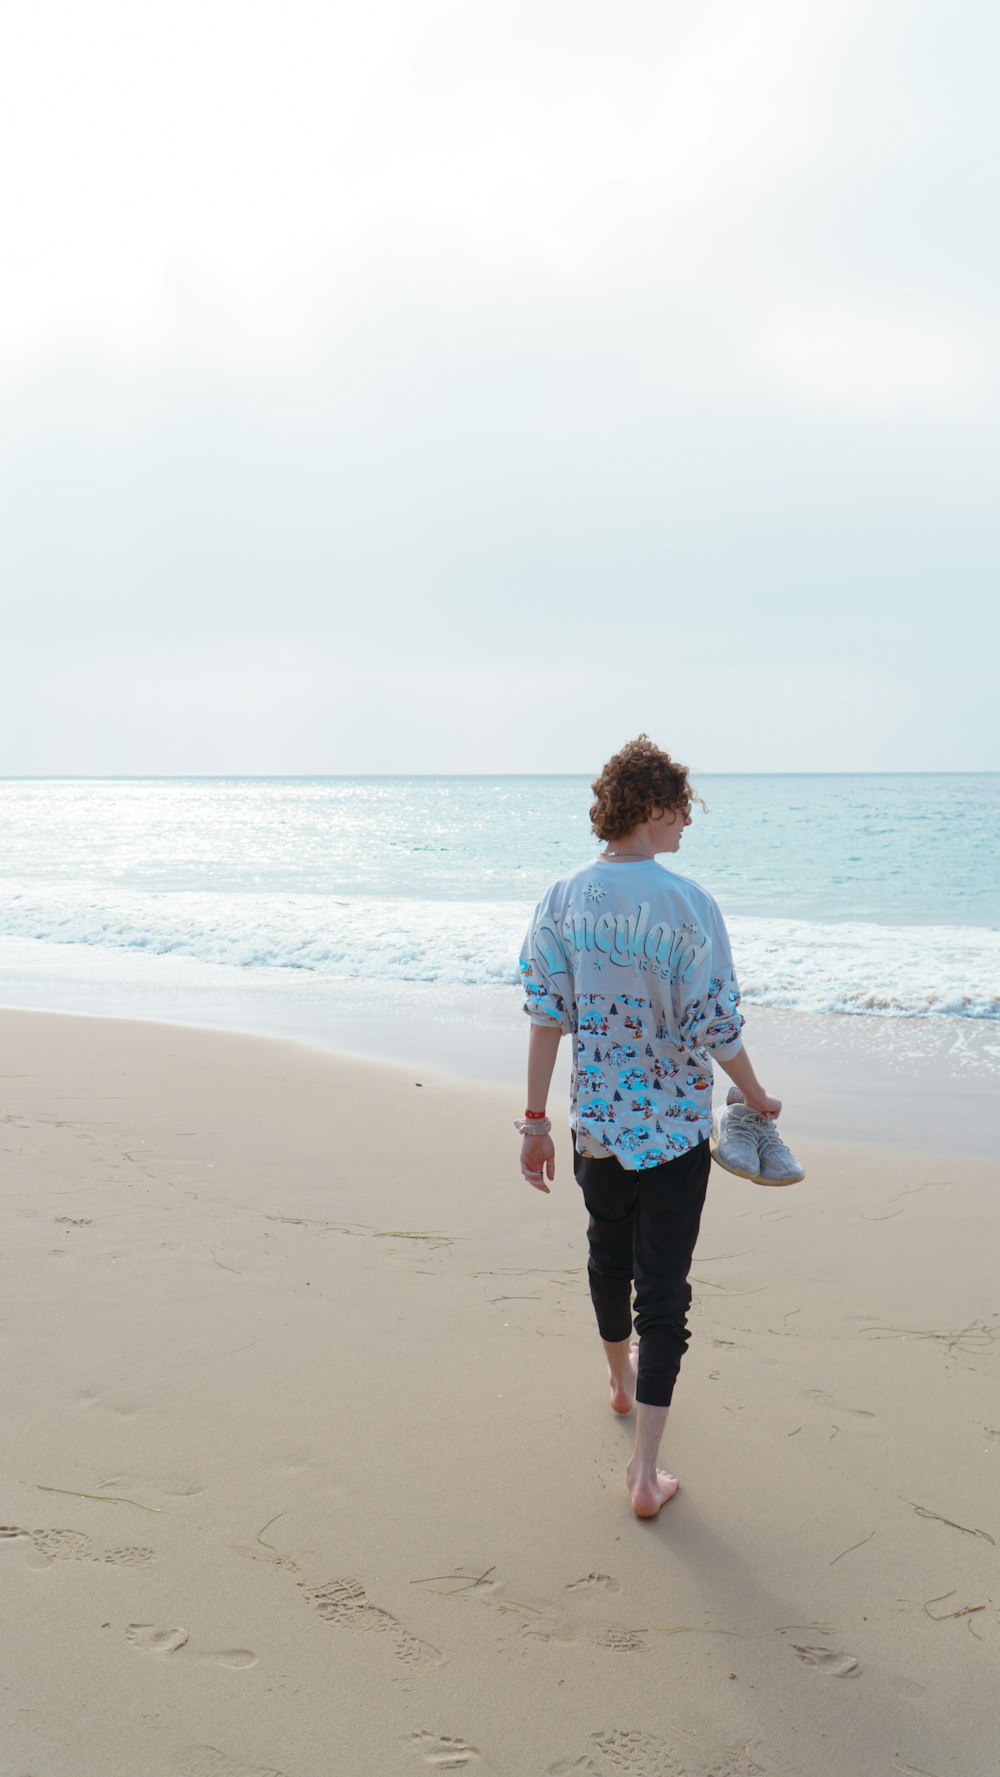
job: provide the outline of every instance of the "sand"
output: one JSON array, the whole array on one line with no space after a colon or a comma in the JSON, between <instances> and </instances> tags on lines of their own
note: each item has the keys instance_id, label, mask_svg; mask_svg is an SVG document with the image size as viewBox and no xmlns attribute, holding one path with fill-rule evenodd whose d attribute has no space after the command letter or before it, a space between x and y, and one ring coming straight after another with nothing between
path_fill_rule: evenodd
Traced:
<instances>
[{"instance_id":1,"label":"sand","mask_svg":"<svg viewBox=\"0 0 1000 1777\"><path fill-rule=\"evenodd\" d=\"M793 1134L809 1175L800 1186L768 1191L714 1169L694 1270L693 1332L663 1450L683 1488L652 1524L633 1519L622 1479L631 1426L611 1413L586 1287L584 1226L562 1121L554 1192L542 1198L519 1180L512 1091L323 1053L291 1042L134 1022L13 1011L0 1015L4 1227L0 1271L4 1443L0 1471L1 1777L392 1777L448 1770L525 1777L873 1777L898 1773L988 1777L1000 1767L993 1689L1000 1645L997 1168L984 1161L809 1140L803 1116Z\"/></svg>"}]
</instances>

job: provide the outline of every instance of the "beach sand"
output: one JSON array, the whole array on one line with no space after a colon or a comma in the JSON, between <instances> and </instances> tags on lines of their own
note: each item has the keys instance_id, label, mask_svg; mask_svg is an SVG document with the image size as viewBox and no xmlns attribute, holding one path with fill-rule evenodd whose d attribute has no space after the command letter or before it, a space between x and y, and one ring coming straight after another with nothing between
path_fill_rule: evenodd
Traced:
<instances>
[{"instance_id":1,"label":"beach sand","mask_svg":"<svg viewBox=\"0 0 1000 1777\"><path fill-rule=\"evenodd\" d=\"M800 1186L767 1190L714 1169L694 1272L692 1336L662 1451L682 1490L651 1524L633 1519L623 1481L632 1425L612 1414L586 1286L585 1232L561 1107L555 1188L543 1198L519 1179L512 1090L343 1058L290 1042L138 1022L12 1011L0 1014L3 1183L0 1777L405 1777L447 1770L515 1777L815 1777L988 1777L1000 1768L994 1688L1000 1642L997 1167L983 1160L807 1140L807 1110L785 1132L809 1169Z\"/></svg>"}]
</instances>

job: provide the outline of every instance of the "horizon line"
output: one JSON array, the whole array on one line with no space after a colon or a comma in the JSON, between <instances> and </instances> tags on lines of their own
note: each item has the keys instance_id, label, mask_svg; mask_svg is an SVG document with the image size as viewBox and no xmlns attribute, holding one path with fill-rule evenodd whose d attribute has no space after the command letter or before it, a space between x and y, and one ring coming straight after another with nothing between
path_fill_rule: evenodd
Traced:
<instances>
[{"instance_id":1,"label":"horizon line","mask_svg":"<svg viewBox=\"0 0 1000 1777\"><path fill-rule=\"evenodd\" d=\"M0 773L0 782L95 782L270 781L274 782L375 780L537 778L590 778L593 767L578 771L370 772L251 772L91 773ZM821 770L807 771L691 769L691 778L726 777L830 778L835 777L969 777L1000 776L1000 767L994 768L907 769L903 770L873 768L849 770Z\"/></svg>"}]
</instances>

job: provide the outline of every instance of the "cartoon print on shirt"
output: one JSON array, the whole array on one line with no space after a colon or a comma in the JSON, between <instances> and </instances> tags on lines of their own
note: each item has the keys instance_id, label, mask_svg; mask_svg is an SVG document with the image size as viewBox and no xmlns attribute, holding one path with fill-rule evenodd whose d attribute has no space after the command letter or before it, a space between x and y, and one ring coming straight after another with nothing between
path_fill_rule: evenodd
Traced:
<instances>
[{"instance_id":1,"label":"cartoon print on shirt","mask_svg":"<svg viewBox=\"0 0 1000 1777\"><path fill-rule=\"evenodd\" d=\"M607 1122L614 1122L616 1118L613 1108L605 1099L598 1097L581 1106L582 1114L587 1121L600 1123Z\"/></svg>"},{"instance_id":2,"label":"cartoon print on shirt","mask_svg":"<svg viewBox=\"0 0 1000 1777\"><path fill-rule=\"evenodd\" d=\"M635 1059L637 1055L636 1049L630 1045L614 1042L608 1045L604 1053L604 1061L613 1066L622 1066L627 1062Z\"/></svg>"},{"instance_id":3,"label":"cartoon print on shirt","mask_svg":"<svg viewBox=\"0 0 1000 1777\"><path fill-rule=\"evenodd\" d=\"M581 1090L598 1092L606 1088L607 1080L603 1070L595 1063L587 1063L577 1068Z\"/></svg>"},{"instance_id":4,"label":"cartoon print on shirt","mask_svg":"<svg viewBox=\"0 0 1000 1777\"><path fill-rule=\"evenodd\" d=\"M579 1029L589 1034L600 1035L606 1035L609 1029L607 1017L595 1010L587 1013L579 1022Z\"/></svg>"},{"instance_id":5,"label":"cartoon print on shirt","mask_svg":"<svg viewBox=\"0 0 1000 1777\"><path fill-rule=\"evenodd\" d=\"M620 1130L615 1140L615 1146L625 1151L632 1152L648 1143L650 1139L649 1131L643 1128L633 1129L627 1127Z\"/></svg>"},{"instance_id":6,"label":"cartoon print on shirt","mask_svg":"<svg viewBox=\"0 0 1000 1777\"><path fill-rule=\"evenodd\" d=\"M630 1107L633 1114L641 1115L646 1122L655 1116L655 1108L652 1100L647 1097L637 1097L632 1099Z\"/></svg>"},{"instance_id":7,"label":"cartoon print on shirt","mask_svg":"<svg viewBox=\"0 0 1000 1777\"><path fill-rule=\"evenodd\" d=\"M650 1083L646 1073L640 1068L628 1068L619 1074L619 1085L627 1090L631 1090L648 1087Z\"/></svg>"}]
</instances>

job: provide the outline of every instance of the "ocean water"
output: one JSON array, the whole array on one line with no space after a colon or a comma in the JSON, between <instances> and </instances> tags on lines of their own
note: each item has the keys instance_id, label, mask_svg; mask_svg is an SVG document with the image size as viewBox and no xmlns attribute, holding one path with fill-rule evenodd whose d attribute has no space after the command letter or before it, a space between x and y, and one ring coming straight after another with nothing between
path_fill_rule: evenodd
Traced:
<instances>
[{"instance_id":1,"label":"ocean water","mask_svg":"<svg viewBox=\"0 0 1000 1777\"><path fill-rule=\"evenodd\" d=\"M72 1007L74 983L139 979L169 1009L171 994L221 983L313 1005L350 988L355 1005L369 992L384 1005L421 987L423 998L471 1006L508 990L516 1011L517 953L532 906L549 882L594 854L587 777L52 779L0 779L0 1003L20 1003L15 984L29 974L46 982L46 1004ZM708 809L696 807L675 865L715 894L729 926L745 1003L815 1014L989 1021L1000 1020L1000 774L981 775L707 776L695 781Z\"/></svg>"}]
</instances>

